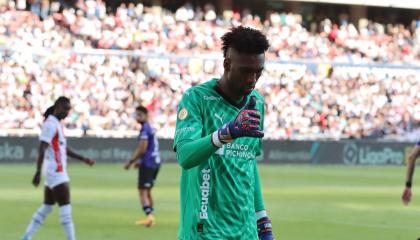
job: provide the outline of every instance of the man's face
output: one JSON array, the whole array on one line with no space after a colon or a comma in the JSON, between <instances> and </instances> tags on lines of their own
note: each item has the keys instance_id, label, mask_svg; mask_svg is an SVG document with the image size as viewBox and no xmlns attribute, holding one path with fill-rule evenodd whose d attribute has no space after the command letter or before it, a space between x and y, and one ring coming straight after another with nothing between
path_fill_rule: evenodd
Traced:
<instances>
[{"instance_id":1,"label":"man's face","mask_svg":"<svg viewBox=\"0 0 420 240\"><path fill-rule=\"evenodd\" d=\"M142 123L146 122L147 118L147 114L142 111L140 111L136 110L135 117L137 122L141 124L144 124Z\"/></svg>"},{"instance_id":2,"label":"man's face","mask_svg":"<svg viewBox=\"0 0 420 240\"><path fill-rule=\"evenodd\" d=\"M63 104L58 104L57 111L56 110L57 116L60 119L65 119L68 115L71 109L71 104L69 103L61 103Z\"/></svg>"},{"instance_id":3,"label":"man's face","mask_svg":"<svg viewBox=\"0 0 420 240\"><path fill-rule=\"evenodd\" d=\"M230 90L239 96L244 96L250 93L254 88L264 69L265 58L265 54L246 54L240 53L235 50L230 48L227 53L226 57L224 61L224 68L227 75L227 80Z\"/></svg>"}]
</instances>

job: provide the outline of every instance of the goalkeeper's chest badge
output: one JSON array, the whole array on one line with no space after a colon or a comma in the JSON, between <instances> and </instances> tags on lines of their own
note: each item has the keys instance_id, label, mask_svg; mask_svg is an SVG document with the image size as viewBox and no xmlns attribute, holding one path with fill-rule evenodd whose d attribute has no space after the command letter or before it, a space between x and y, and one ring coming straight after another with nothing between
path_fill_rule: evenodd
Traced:
<instances>
[{"instance_id":1,"label":"goalkeeper's chest badge","mask_svg":"<svg viewBox=\"0 0 420 240\"><path fill-rule=\"evenodd\" d=\"M182 108L179 112L178 114L178 118L181 120L183 120L187 117L188 113L187 109L186 108Z\"/></svg>"}]
</instances>

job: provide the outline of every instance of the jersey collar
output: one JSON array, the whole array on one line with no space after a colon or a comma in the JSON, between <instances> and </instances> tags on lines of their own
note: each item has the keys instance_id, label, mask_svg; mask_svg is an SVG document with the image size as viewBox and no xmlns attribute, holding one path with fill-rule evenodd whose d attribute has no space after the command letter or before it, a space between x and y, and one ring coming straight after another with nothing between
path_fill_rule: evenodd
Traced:
<instances>
[{"instance_id":1,"label":"jersey collar","mask_svg":"<svg viewBox=\"0 0 420 240\"><path fill-rule=\"evenodd\" d=\"M47 117L50 118L54 121L58 123L60 123L60 121L57 117L52 114L51 114Z\"/></svg>"},{"instance_id":2,"label":"jersey collar","mask_svg":"<svg viewBox=\"0 0 420 240\"><path fill-rule=\"evenodd\" d=\"M237 103L230 98L222 92L222 91L218 85L218 81L215 81L215 85L213 87L214 90L226 101L230 104L237 108L241 109L242 108L246 105L245 104L247 101L249 94L245 96L244 97L241 102Z\"/></svg>"}]
</instances>

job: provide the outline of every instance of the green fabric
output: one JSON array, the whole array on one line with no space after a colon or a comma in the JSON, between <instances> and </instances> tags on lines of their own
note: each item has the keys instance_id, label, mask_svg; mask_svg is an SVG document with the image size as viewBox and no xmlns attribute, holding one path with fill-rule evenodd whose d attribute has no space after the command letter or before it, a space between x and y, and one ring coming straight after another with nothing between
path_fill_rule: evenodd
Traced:
<instances>
[{"instance_id":1,"label":"green fabric","mask_svg":"<svg viewBox=\"0 0 420 240\"><path fill-rule=\"evenodd\" d=\"M249 240L258 239L257 235L255 211L264 207L261 195L258 172L256 166L256 156L261 153L261 139L245 137L237 139L230 144L226 144L220 149L215 148L211 143L211 134L224 124L234 119L240 110L225 100L214 88L218 81L214 79L186 91L179 105L175 137L173 146L177 153L177 158L182 168L180 192L181 208L178 238L183 240L216 239L244 239ZM254 91L249 96L255 96L257 101L256 108L264 114L264 100L258 92Z\"/></svg>"},{"instance_id":2,"label":"green fabric","mask_svg":"<svg viewBox=\"0 0 420 240\"><path fill-rule=\"evenodd\" d=\"M255 212L257 212L265 209L263 200L262 195L261 189L260 178L256 162L255 160L254 169L255 175L254 173L255 181L254 198L254 202Z\"/></svg>"},{"instance_id":3,"label":"green fabric","mask_svg":"<svg viewBox=\"0 0 420 240\"><path fill-rule=\"evenodd\" d=\"M211 135L193 141L189 141L182 144L178 147L177 152L177 158L179 163L184 169L188 169L199 165L206 161L218 148L211 143ZM200 152L195 150L200 149Z\"/></svg>"}]
</instances>

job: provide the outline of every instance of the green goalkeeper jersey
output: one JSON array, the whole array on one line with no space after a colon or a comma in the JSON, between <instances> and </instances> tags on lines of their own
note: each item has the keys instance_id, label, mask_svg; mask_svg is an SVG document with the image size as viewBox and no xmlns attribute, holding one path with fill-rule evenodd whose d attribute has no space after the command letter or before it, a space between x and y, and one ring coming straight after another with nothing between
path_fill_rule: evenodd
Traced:
<instances>
[{"instance_id":1,"label":"green goalkeeper jersey","mask_svg":"<svg viewBox=\"0 0 420 240\"><path fill-rule=\"evenodd\" d=\"M261 152L261 139L246 137L235 139L232 143L224 144L222 148L217 148L211 144L211 134L222 126L235 118L241 109L248 101L251 95L256 97L256 107L261 113L261 130L263 125L264 107L264 101L261 95L255 90L245 97L241 104L230 103L217 88L217 79L213 79L207 82L191 88L185 92L178 109L174 147L177 152L178 162L186 155L192 156L198 164L187 167L183 166L180 187L180 199L181 207L178 240L221 239L242 239L251 240L258 239L255 212L265 209L261 194L259 175L256 164L256 158ZM183 152L177 151L188 143L197 144ZM210 148L210 152L204 160L199 152Z\"/></svg>"}]
</instances>

